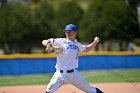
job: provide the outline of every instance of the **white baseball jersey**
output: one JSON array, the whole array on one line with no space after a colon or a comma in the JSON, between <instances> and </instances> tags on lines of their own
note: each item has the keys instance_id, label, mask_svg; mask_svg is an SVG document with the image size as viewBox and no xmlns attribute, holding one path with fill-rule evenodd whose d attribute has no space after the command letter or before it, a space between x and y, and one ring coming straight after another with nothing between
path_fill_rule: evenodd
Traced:
<instances>
[{"instance_id":1,"label":"white baseball jersey","mask_svg":"<svg viewBox=\"0 0 140 93\"><path fill-rule=\"evenodd\" d=\"M57 69L49 83L46 89L46 93L53 93L64 84L71 84L82 90L87 93L97 93L96 88L89 85L88 83L80 74L75 68L78 68L78 52L80 51L84 51L86 48L86 46L81 44L76 40L74 41L70 41L69 39L63 38L59 38L55 39L52 39L50 40L52 44L58 45L62 46L63 50L63 52L58 55L57 58L56 69ZM70 73L66 72L69 70L71 70L74 69L74 71ZM59 71L61 70L65 71L63 72Z\"/></svg>"},{"instance_id":2,"label":"white baseball jersey","mask_svg":"<svg viewBox=\"0 0 140 93\"><path fill-rule=\"evenodd\" d=\"M81 51L81 52L85 50L87 48L85 47L87 46L83 45L76 40L74 41L70 41L69 39L65 38L59 38L53 39L53 37L50 41L51 43L55 45L59 45L63 48L63 52L58 55L57 58L57 62L55 68L58 70L68 70L76 68L78 68L78 52Z\"/></svg>"}]
</instances>

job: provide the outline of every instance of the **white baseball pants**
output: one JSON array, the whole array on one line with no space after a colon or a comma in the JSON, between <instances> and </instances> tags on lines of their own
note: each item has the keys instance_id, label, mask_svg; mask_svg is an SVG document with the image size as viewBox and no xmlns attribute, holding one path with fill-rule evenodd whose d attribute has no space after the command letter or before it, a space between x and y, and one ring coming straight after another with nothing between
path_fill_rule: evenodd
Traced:
<instances>
[{"instance_id":1,"label":"white baseball pants","mask_svg":"<svg viewBox=\"0 0 140 93\"><path fill-rule=\"evenodd\" d=\"M75 71L71 73L60 73L60 71L56 71L53 76L51 80L50 81L50 82L47 87L46 91L50 93L53 93L64 84L71 84L83 91L87 93L96 93L96 88L90 86L86 80L81 76L79 72L75 69Z\"/></svg>"}]
</instances>

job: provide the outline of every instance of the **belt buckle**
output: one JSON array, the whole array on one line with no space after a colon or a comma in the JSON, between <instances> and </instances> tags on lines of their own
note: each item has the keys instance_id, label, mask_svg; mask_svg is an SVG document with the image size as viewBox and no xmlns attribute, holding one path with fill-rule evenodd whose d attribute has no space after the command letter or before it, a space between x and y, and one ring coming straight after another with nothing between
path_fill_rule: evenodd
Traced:
<instances>
[{"instance_id":1,"label":"belt buckle","mask_svg":"<svg viewBox=\"0 0 140 93\"><path fill-rule=\"evenodd\" d=\"M77 68L69 70L60 70L60 73L70 73L74 72Z\"/></svg>"},{"instance_id":2,"label":"belt buckle","mask_svg":"<svg viewBox=\"0 0 140 93\"><path fill-rule=\"evenodd\" d=\"M74 69L70 70L67 70L67 73L71 73L74 72Z\"/></svg>"}]
</instances>

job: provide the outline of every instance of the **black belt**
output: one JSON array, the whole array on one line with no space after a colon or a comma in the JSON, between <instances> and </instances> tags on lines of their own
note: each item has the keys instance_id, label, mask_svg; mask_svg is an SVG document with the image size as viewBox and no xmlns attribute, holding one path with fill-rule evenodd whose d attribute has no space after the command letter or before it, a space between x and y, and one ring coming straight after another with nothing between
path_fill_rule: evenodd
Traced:
<instances>
[{"instance_id":1,"label":"black belt","mask_svg":"<svg viewBox=\"0 0 140 93\"><path fill-rule=\"evenodd\" d=\"M73 71L77 68L69 70L66 70L66 73L70 73L75 72ZM64 73L64 70L60 70L60 73Z\"/></svg>"}]
</instances>

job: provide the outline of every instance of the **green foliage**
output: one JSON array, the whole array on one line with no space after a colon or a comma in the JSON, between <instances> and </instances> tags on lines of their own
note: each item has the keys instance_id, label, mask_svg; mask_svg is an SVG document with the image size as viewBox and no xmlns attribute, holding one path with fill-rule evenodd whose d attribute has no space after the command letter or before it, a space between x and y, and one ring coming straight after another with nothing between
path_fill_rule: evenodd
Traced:
<instances>
[{"instance_id":1,"label":"green foliage","mask_svg":"<svg viewBox=\"0 0 140 93\"><path fill-rule=\"evenodd\" d=\"M79 36L82 41L88 42L91 41L89 42L93 41L93 40L95 36L99 36L101 39L105 39L106 38L102 36L105 36L105 34L103 30L104 29L104 25L102 17L101 11L103 11L104 5L103 0L95 0L97 1L93 0L95 1L91 3L88 10L84 13L84 16L82 20L81 21L80 28L80 32ZM88 35L88 39L87 37Z\"/></svg>"},{"instance_id":2,"label":"green foliage","mask_svg":"<svg viewBox=\"0 0 140 93\"><path fill-rule=\"evenodd\" d=\"M51 36L55 36L55 34L53 32L53 26L52 28L54 17L54 11L52 6L47 3L47 2L44 1L39 3L36 5L37 4L33 4L34 8L30 10L31 14L31 18L30 18L32 22L33 26L33 32L31 36L32 36L33 41L36 46L36 44L40 45L42 40L45 39L53 37Z\"/></svg>"},{"instance_id":3,"label":"green foliage","mask_svg":"<svg viewBox=\"0 0 140 93\"><path fill-rule=\"evenodd\" d=\"M72 23L78 26L81 18L82 18L83 12L83 11L79 5L73 0L71 1L63 2L58 9L55 16L55 21L56 29L57 37L61 37L65 35L64 34L63 31L65 26L70 23Z\"/></svg>"},{"instance_id":4,"label":"green foliage","mask_svg":"<svg viewBox=\"0 0 140 93\"><path fill-rule=\"evenodd\" d=\"M94 0L90 5L88 11L86 12L84 17L81 22L81 30L82 30L80 34L80 38L84 41L84 40L91 41L94 39L92 38L96 36L96 35L100 37L103 41L112 39L123 40L125 41L126 40L128 41L133 40L139 36L140 34L138 26L138 23L136 19L136 12L135 12L127 5L126 5L124 1L120 0L113 1L111 0L107 0L105 3L104 0ZM86 40L86 36L89 36L88 40L87 38Z\"/></svg>"},{"instance_id":5,"label":"green foliage","mask_svg":"<svg viewBox=\"0 0 140 93\"><path fill-rule=\"evenodd\" d=\"M52 7L47 4L46 2L43 2L39 4L41 6L38 8L33 9L35 10L28 8L25 7L27 6L18 5L20 4L12 5L8 5L1 8L0 19L1 20L0 22L2 22L0 28L1 29L0 31L1 45L5 52L6 53L29 53L31 52L31 48L35 46L39 46L44 38L48 38L50 37L52 33L50 32L52 28L53 12L53 11Z\"/></svg>"},{"instance_id":6,"label":"green foliage","mask_svg":"<svg viewBox=\"0 0 140 93\"><path fill-rule=\"evenodd\" d=\"M0 8L0 46L4 51L6 53L30 53L32 48L35 47L41 47L41 42L43 39L47 39L53 37L64 37L65 35L63 31L63 30L67 24L72 23L78 26L78 38L80 41L87 42L92 42L95 36L99 36L101 40L102 43L106 41L107 40L114 40L114 39L120 42L120 45L122 45L122 41L126 42L131 41L136 42L136 39L139 38L140 34L137 18L137 12L135 11L122 0L83 0L82 1L78 0L77 1L73 0L54 0L48 1L44 0L38 1L40 0L35 0L35 2L30 2L26 4L5 4L1 7ZM78 5L80 4L84 4L79 2L86 2L86 8L82 8L79 6L85 6L85 5ZM87 9L87 5L89 5L88 7ZM119 50L123 50L125 49L121 49Z\"/></svg>"},{"instance_id":7,"label":"green foliage","mask_svg":"<svg viewBox=\"0 0 140 93\"><path fill-rule=\"evenodd\" d=\"M106 7L103 12L103 14L102 14L105 21L107 25L105 29L107 33L108 32L109 32L108 37L111 37L107 39L113 39L124 40L129 41L134 39L131 38L136 38L138 34L140 35L139 31L138 30L138 24L136 18L136 13L135 15L133 10L132 12L132 9L122 1L116 1L118 2L113 1L109 1L105 6ZM127 36L127 35L131 35L132 36Z\"/></svg>"},{"instance_id":8,"label":"green foliage","mask_svg":"<svg viewBox=\"0 0 140 93\"><path fill-rule=\"evenodd\" d=\"M26 16L24 14L25 11L24 10L21 12L15 9L19 8L17 9L22 9L24 8L20 5L12 6L14 5L7 5L1 8L1 11L0 16L1 14L0 20L2 21L0 21L2 25L0 26L1 30L0 31L1 45L4 49L6 54L7 53L10 53L18 51L19 53L18 49L19 51L19 45L23 43L22 40L23 37L24 39L24 35L28 33L29 30L27 26L29 22L28 23L25 19Z\"/></svg>"}]
</instances>

